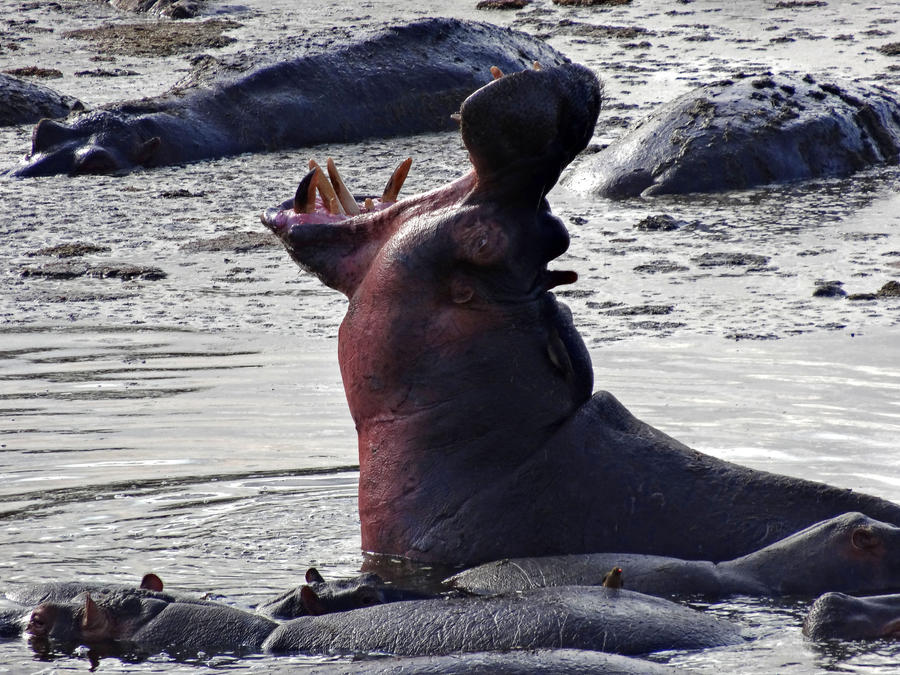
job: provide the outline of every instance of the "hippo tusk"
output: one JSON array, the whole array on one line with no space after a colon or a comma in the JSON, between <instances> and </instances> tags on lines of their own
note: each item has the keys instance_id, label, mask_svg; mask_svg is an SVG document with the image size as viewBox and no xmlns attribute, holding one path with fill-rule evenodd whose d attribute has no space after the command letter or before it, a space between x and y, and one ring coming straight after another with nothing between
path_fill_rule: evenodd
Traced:
<instances>
[{"instance_id":1,"label":"hippo tusk","mask_svg":"<svg viewBox=\"0 0 900 675\"><path fill-rule=\"evenodd\" d=\"M412 158L408 158L399 164L391 176L386 186L381 199L382 202L392 202L396 201L400 191L407 177L412 162Z\"/></svg>"},{"instance_id":2,"label":"hippo tusk","mask_svg":"<svg viewBox=\"0 0 900 675\"><path fill-rule=\"evenodd\" d=\"M375 206L374 202L371 197L366 197L364 203L364 207L367 211L371 211L373 210Z\"/></svg>"},{"instance_id":3,"label":"hippo tusk","mask_svg":"<svg viewBox=\"0 0 900 675\"><path fill-rule=\"evenodd\" d=\"M458 112L450 115L451 119L459 124L461 123L462 118L461 114Z\"/></svg>"},{"instance_id":4,"label":"hippo tusk","mask_svg":"<svg viewBox=\"0 0 900 675\"><path fill-rule=\"evenodd\" d=\"M331 183L326 177L324 172L321 168L312 158L309 163L309 168L317 171L317 187L322 198L327 211L332 214L339 214L343 215L344 211Z\"/></svg>"},{"instance_id":5,"label":"hippo tusk","mask_svg":"<svg viewBox=\"0 0 900 675\"><path fill-rule=\"evenodd\" d=\"M317 180L317 170L311 169L300 182L294 197L293 206L294 213L313 213L315 210L315 200Z\"/></svg>"},{"instance_id":6,"label":"hippo tusk","mask_svg":"<svg viewBox=\"0 0 900 675\"><path fill-rule=\"evenodd\" d=\"M328 157L326 164L327 172L339 200L343 208L347 215L352 216L359 215L360 211L359 207L343 181L332 158Z\"/></svg>"},{"instance_id":7,"label":"hippo tusk","mask_svg":"<svg viewBox=\"0 0 900 675\"><path fill-rule=\"evenodd\" d=\"M495 80L501 78L505 75L500 68L496 66L491 66L490 71L492 75Z\"/></svg>"}]
</instances>

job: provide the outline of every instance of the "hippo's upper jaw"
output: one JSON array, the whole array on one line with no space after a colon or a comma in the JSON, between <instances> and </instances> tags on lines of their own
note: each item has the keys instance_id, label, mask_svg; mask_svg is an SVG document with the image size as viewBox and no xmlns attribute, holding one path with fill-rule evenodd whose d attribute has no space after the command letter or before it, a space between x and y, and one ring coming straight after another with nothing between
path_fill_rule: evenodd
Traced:
<instances>
[{"instance_id":1,"label":"hippo's upper jaw","mask_svg":"<svg viewBox=\"0 0 900 675\"><path fill-rule=\"evenodd\" d=\"M542 70L535 63L535 69L506 75L493 68L495 80L472 94L462 104L458 117L464 142L475 171L446 186L393 205L412 160L406 160L392 176L381 198L356 201L350 194L330 159L328 167L329 180L313 161L293 200L266 211L260 219L279 236L294 260L329 286L351 296L368 270L375 255L406 221L426 213L468 204L482 206L486 203L500 204L505 211L524 209L529 218L538 212L550 214L544 198L557 181L562 170L589 143L600 107L602 90L598 79L587 69L574 63ZM568 236L561 224L550 226L538 264L542 265L566 251ZM570 276L550 275L549 287L575 280Z\"/></svg>"}]
</instances>

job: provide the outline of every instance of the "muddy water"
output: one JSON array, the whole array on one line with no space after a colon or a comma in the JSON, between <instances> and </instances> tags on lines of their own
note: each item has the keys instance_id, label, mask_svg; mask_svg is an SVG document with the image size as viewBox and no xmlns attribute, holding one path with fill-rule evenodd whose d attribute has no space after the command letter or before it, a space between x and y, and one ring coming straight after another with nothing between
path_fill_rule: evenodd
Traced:
<instances>
[{"instance_id":1,"label":"muddy water","mask_svg":"<svg viewBox=\"0 0 900 675\"><path fill-rule=\"evenodd\" d=\"M227 241L222 236L261 232L258 211L291 195L308 157L334 156L355 192L378 192L393 165L408 155L415 160L409 191L431 188L461 172L466 157L453 133L231 158L116 177L0 179L0 246L4 280L0 303L0 578L4 586L49 579L133 580L153 569L175 590L216 593L225 601L244 607L297 582L310 564L331 575L350 574L359 567L355 439L335 363L336 332L344 310L344 299L296 270L281 250L262 239ZM581 280L560 294L571 306L594 359L597 388L609 389L644 420L703 451L764 469L823 480L900 501L900 340L900 299L813 298L817 282L840 280L848 293L872 293L900 274L900 170L888 166L845 179L699 198L669 198L618 203L589 200L557 189L550 198L573 235L572 249L554 265L578 271ZM276 40L302 48L309 32L440 13L498 22L540 34L605 77L608 101L594 140L600 145L617 136L653 104L670 99L701 80L716 79L740 69L783 68L876 81L900 90L897 59L874 49L900 39L900 3L831 2L823 7L775 9L775 3L642 2L616 9L562 9L541 0L519 13L477 13L473 2L365 3L347 7L255 0L244 5L210 5L210 13L243 24L229 32L238 42L206 53L232 53ZM59 69L64 77L46 83L91 105L160 92L190 68L185 55L154 57L104 54L82 41L58 37L67 29L152 21L79 0L37 5L0 0L6 31L0 35L0 69L32 65ZM900 662L900 649L883 644L822 647L803 641L799 628L808 600L735 600L708 608L743 624L757 639L743 647L654 657L698 672L886 671ZM145 266L160 269L165 278L132 280L22 276L58 260L34 252L69 241L106 247L77 260L89 265ZM87 655L60 656L50 663L36 661L24 640L0 640L0 673L88 669ZM27 149L30 126L0 129L0 167L14 166ZM302 666L308 659L249 658L235 662L217 656L212 665L261 672ZM162 656L135 665L104 659L102 671L189 671L208 662L181 665ZM667 213L685 224L671 233L635 229L643 217ZM750 264L704 265L704 252ZM110 77L74 75L99 68L134 73Z\"/></svg>"}]
</instances>

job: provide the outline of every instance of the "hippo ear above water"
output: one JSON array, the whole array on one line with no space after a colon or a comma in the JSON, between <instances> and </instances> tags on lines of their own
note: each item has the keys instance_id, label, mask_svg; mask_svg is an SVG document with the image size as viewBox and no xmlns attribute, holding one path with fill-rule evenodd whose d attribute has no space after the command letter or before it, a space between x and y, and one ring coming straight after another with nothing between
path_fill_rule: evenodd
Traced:
<instances>
[{"instance_id":1,"label":"hippo ear above water","mask_svg":"<svg viewBox=\"0 0 900 675\"><path fill-rule=\"evenodd\" d=\"M157 592L163 592L163 583L159 576L153 573L148 573L141 579L140 588Z\"/></svg>"},{"instance_id":2,"label":"hippo ear above water","mask_svg":"<svg viewBox=\"0 0 900 675\"><path fill-rule=\"evenodd\" d=\"M312 616L318 616L328 613L326 609L313 589L305 585L301 587L300 594L302 604L308 614Z\"/></svg>"}]
</instances>

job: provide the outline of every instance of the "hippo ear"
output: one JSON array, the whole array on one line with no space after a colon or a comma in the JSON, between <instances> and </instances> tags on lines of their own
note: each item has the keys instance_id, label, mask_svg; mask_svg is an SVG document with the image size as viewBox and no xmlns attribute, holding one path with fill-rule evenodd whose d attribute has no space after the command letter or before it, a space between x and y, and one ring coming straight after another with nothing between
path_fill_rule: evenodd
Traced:
<instances>
[{"instance_id":1,"label":"hippo ear","mask_svg":"<svg viewBox=\"0 0 900 675\"><path fill-rule=\"evenodd\" d=\"M321 575L315 567L311 567L306 571L305 577L306 583L324 583L325 581Z\"/></svg>"},{"instance_id":2,"label":"hippo ear","mask_svg":"<svg viewBox=\"0 0 900 675\"><path fill-rule=\"evenodd\" d=\"M84 598L84 610L81 623L82 630L89 630L96 627L102 620L100 608L96 604L91 597L89 593L85 593Z\"/></svg>"},{"instance_id":3,"label":"hippo ear","mask_svg":"<svg viewBox=\"0 0 900 675\"><path fill-rule=\"evenodd\" d=\"M142 144L136 155L136 163L141 165L145 164L149 161L159 148L161 144L161 140L159 136L154 136Z\"/></svg>"},{"instance_id":4,"label":"hippo ear","mask_svg":"<svg viewBox=\"0 0 900 675\"><path fill-rule=\"evenodd\" d=\"M882 545L882 540L871 528L865 527L858 527L853 529L851 536L851 543L854 548L863 551L871 552L878 548Z\"/></svg>"},{"instance_id":5,"label":"hippo ear","mask_svg":"<svg viewBox=\"0 0 900 675\"><path fill-rule=\"evenodd\" d=\"M163 592L163 582L155 573L148 573L141 579L140 588L157 592Z\"/></svg>"},{"instance_id":6,"label":"hippo ear","mask_svg":"<svg viewBox=\"0 0 900 675\"><path fill-rule=\"evenodd\" d=\"M40 120L34 128L32 134L32 154L36 153L57 145L78 136L77 132L71 128L50 119L45 118Z\"/></svg>"},{"instance_id":7,"label":"hippo ear","mask_svg":"<svg viewBox=\"0 0 900 675\"><path fill-rule=\"evenodd\" d=\"M308 586L305 585L301 587L301 601L307 613L314 616L326 614L327 610L321 602L317 594Z\"/></svg>"}]
</instances>

